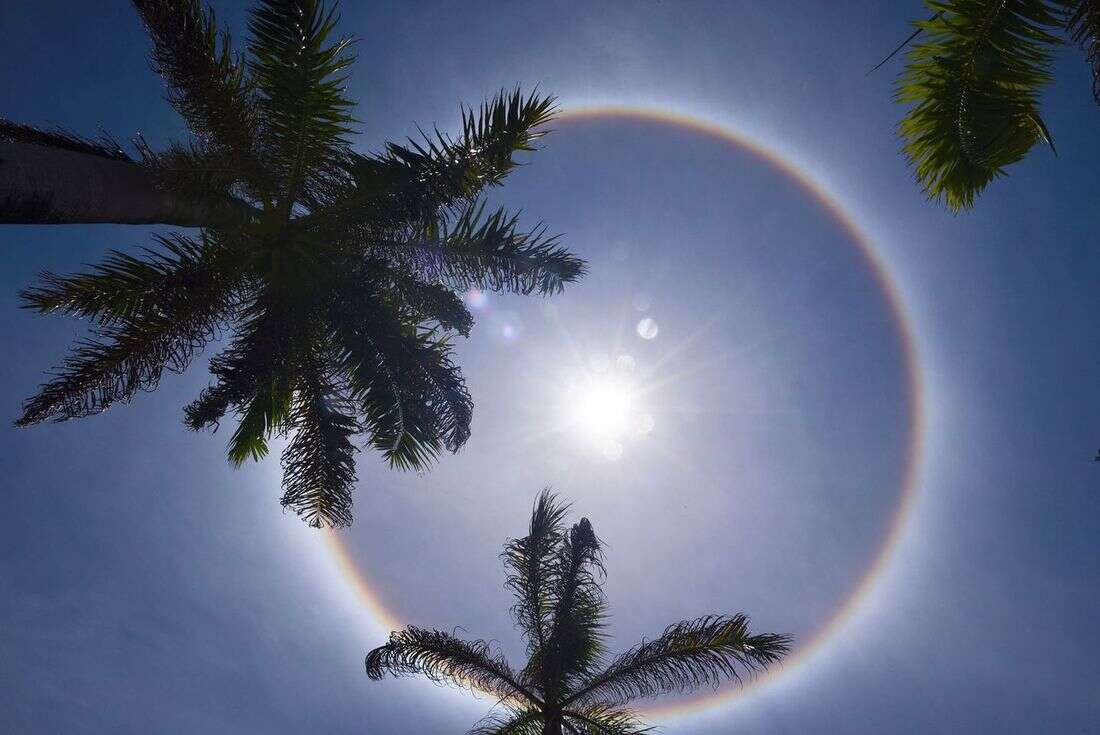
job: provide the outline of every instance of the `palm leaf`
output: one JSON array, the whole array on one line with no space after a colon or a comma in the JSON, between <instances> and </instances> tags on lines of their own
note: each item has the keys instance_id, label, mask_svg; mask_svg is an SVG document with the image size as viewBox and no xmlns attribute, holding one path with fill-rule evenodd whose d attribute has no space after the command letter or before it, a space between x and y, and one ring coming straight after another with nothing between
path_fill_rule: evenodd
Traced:
<instances>
[{"instance_id":1,"label":"palm leaf","mask_svg":"<svg viewBox=\"0 0 1100 735\"><path fill-rule=\"evenodd\" d=\"M560 503L548 489L540 493L533 509L527 536L507 542L502 556L507 574L506 587L512 591L516 601L511 611L516 623L524 633L528 643L528 658L536 660L542 658L550 631L553 607L551 598L554 579L551 566L564 535L562 525L569 506Z\"/></svg>"},{"instance_id":2,"label":"palm leaf","mask_svg":"<svg viewBox=\"0 0 1100 735\"><path fill-rule=\"evenodd\" d=\"M102 134L98 139L87 138L65 130L46 130L0 118L0 142L22 143L60 149L126 162L133 162L132 158L122 149L118 142L106 134Z\"/></svg>"},{"instance_id":3,"label":"palm leaf","mask_svg":"<svg viewBox=\"0 0 1100 735\"><path fill-rule=\"evenodd\" d=\"M283 506L292 510L314 527L351 525L351 493L356 477L354 460L355 448L350 439L358 430L353 408L343 396L333 377L327 374L325 355L314 353L309 356L299 373L293 407L287 422L296 432L282 455L284 495L282 499Z\"/></svg>"},{"instance_id":4,"label":"palm leaf","mask_svg":"<svg viewBox=\"0 0 1100 735\"><path fill-rule=\"evenodd\" d=\"M1093 78L1093 94L1096 101L1100 105L1100 3L1096 0L1077 0L1075 7L1071 6L1067 24L1067 28L1074 42L1084 49Z\"/></svg>"},{"instance_id":5,"label":"palm leaf","mask_svg":"<svg viewBox=\"0 0 1100 735\"><path fill-rule=\"evenodd\" d=\"M717 687L724 679L741 680L742 671L754 672L778 661L790 649L788 636L773 634L748 634L748 617L739 614L732 616L707 616L669 626L657 639L646 641L620 656L582 688L568 698L567 703L596 703L607 706L620 705L636 698L689 690L703 686Z\"/></svg>"},{"instance_id":6,"label":"palm leaf","mask_svg":"<svg viewBox=\"0 0 1100 735\"><path fill-rule=\"evenodd\" d=\"M231 291L240 268L229 251L214 234L204 234L197 240L178 234L154 236L160 249L143 249L144 258L112 250L106 259L86 273L69 276L44 273L39 276L41 285L23 290L20 294L22 306L44 314L58 312L89 319L103 326L119 320L140 318L141 314L154 314L170 304L182 309L190 301L217 302L226 298L227 292Z\"/></svg>"},{"instance_id":7,"label":"palm leaf","mask_svg":"<svg viewBox=\"0 0 1100 735\"><path fill-rule=\"evenodd\" d=\"M118 402L129 402L138 391L155 390L165 369L179 373L186 369L195 355L219 335L222 324L232 311L235 295L230 271L212 265L222 250L216 244L204 246L181 235L159 238L164 251L148 251L145 261L116 252L107 262L89 273L67 278L44 274L45 286L22 292L25 307L45 312L57 310L91 318L100 325L91 338L78 343L53 380L42 386L38 394L24 403L24 412L16 425L24 426L48 420L60 421L95 414Z\"/></svg>"},{"instance_id":8,"label":"palm leaf","mask_svg":"<svg viewBox=\"0 0 1100 735\"><path fill-rule=\"evenodd\" d=\"M428 465L441 448L456 452L469 437L472 404L461 373L451 359L450 345L434 338L433 334L402 323L377 296L372 297L359 282L335 289L328 313L346 364L345 370L352 392L366 418L364 426L374 445L392 465L404 469L418 469Z\"/></svg>"},{"instance_id":9,"label":"palm leaf","mask_svg":"<svg viewBox=\"0 0 1100 735\"><path fill-rule=\"evenodd\" d=\"M529 232L519 231L518 215L500 209L486 216L483 204L476 204L465 211L454 224L441 230L436 237L408 242L385 242L372 249L371 255L388 258L419 273L424 279L442 282L458 290L476 288L480 290L549 295L561 292L565 284L576 280L586 273L586 263L558 245L558 238L546 235L545 228L540 226Z\"/></svg>"},{"instance_id":10,"label":"palm leaf","mask_svg":"<svg viewBox=\"0 0 1100 735\"><path fill-rule=\"evenodd\" d=\"M653 728L643 726L631 712L624 709L602 705L593 705L586 707L564 711L565 722L570 724L573 730L581 735L644 735L653 731Z\"/></svg>"},{"instance_id":11,"label":"palm leaf","mask_svg":"<svg viewBox=\"0 0 1100 735\"><path fill-rule=\"evenodd\" d=\"M266 161L278 172L282 212L288 219L298 202L310 207L316 207L330 178L341 171L348 154L348 144L344 138L353 119L347 112L354 104L343 95L344 71L355 59L345 53L350 41L342 40L328 43L336 24L335 7L328 11L319 0L262 0L251 12L250 32L251 71L261 97L259 103L265 125L261 133Z\"/></svg>"},{"instance_id":12,"label":"palm leaf","mask_svg":"<svg viewBox=\"0 0 1100 735\"><path fill-rule=\"evenodd\" d=\"M291 409L298 359L309 350L310 315L307 309L268 285L237 309L237 333L227 349L211 360L210 369L217 381L186 409L186 425L195 430L217 424L228 409L233 407L242 417L229 443L228 457L237 466L249 459L260 460L268 453L267 441L271 436L286 431Z\"/></svg>"},{"instance_id":13,"label":"palm leaf","mask_svg":"<svg viewBox=\"0 0 1100 735\"><path fill-rule=\"evenodd\" d=\"M953 211L970 207L976 195L993 179L1003 175L1006 167L1024 157L1037 141L1052 142L1038 112L1039 90L1050 81L1051 47L1060 41L1051 32L1060 26L1056 4L1047 0L925 0L936 15L917 24L923 39L909 54L909 64L897 83L896 100L912 106L899 126L905 152L915 170L916 177L929 196L942 199Z\"/></svg>"},{"instance_id":14,"label":"palm leaf","mask_svg":"<svg viewBox=\"0 0 1100 735\"><path fill-rule=\"evenodd\" d=\"M550 587L551 624L543 655L531 658L524 675L541 681L554 698L565 695L581 681L590 676L601 663L605 649L606 602L600 584L604 571L601 544L587 518L583 518L564 535L551 568L553 577Z\"/></svg>"},{"instance_id":15,"label":"palm leaf","mask_svg":"<svg viewBox=\"0 0 1100 735\"><path fill-rule=\"evenodd\" d=\"M255 94L242 59L234 53L228 31L219 32L213 9L206 8L197 0L132 0L153 44L150 59L152 67L167 83L167 99L183 118L204 153L219 153L237 175L245 174L253 185L259 184L259 166L256 158L254 135L259 125Z\"/></svg>"},{"instance_id":16,"label":"palm leaf","mask_svg":"<svg viewBox=\"0 0 1100 735\"><path fill-rule=\"evenodd\" d=\"M433 135L423 135L420 141L410 139L406 144L388 143L384 154L376 156L357 156L352 160L351 170L357 185L355 198L359 205L381 204L394 224L429 226L435 222L440 211L453 209L460 213L473 203L485 188L498 185L518 164L514 157L517 152L534 150L534 143L545 134L545 125L551 121L556 111L554 97L533 93L525 96L518 88L509 93L503 91L474 110L462 109L462 135L455 140L435 129Z\"/></svg>"},{"instance_id":17,"label":"palm leaf","mask_svg":"<svg viewBox=\"0 0 1100 735\"><path fill-rule=\"evenodd\" d=\"M409 626L404 631L392 632L388 644L370 651L365 660L367 674L371 679L379 680L388 674L397 677L421 674L437 684L449 684L476 689L490 693L502 700L523 700L539 705L541 700L520 683L502 655L491 650L488 643L481 641L466 642L448 633Z\"/></svg>"},{"instance_id":18,"label":"palm leaf","mask_svg":"<svg viewBox=\"0 0 1100 735\"><path fill-rule=\"evenodd\" d=\"M468 731L465 735L541 735L543 726L543 719L541 714L536 708L518 711L513 711L506 715L494 714L489 715Z\"/></svg>"},{"instance_id":19,"label":"palm leaf","mask_svg":"<svg viewBox=\"0 0 1100 735\"><path fill-rule=\"evenodd\" d=\"M416 324L438 324L441 329L456 332L467 338L473 326L473 317L462 301L452 289L440 283L427 282L418 275L406 267L393 267L383 269L387 274L395 296L406 320Z\"/></svg>"},{"instance_id":20,"label":"palm leaf","mask_svg":"<svg viewBox=\"0 0 1100 735\"><path fill-rule=\"evenodd\" d=\"M151 391L157 387L165 369L178 373L186 369L194 355L214 336L219 314L201 307L186 317L179 315L153 320L130 321L97 330L91 338L79 341L59 369L54 372L54 379L40 386L39 392L24 403L22 416L16 421L16 426L26 426L50 420L61 421L94 415L117 403L127 403L140 391Z\"/></svg>"},{"instance_id":21,"label":"palm leaf","mask_svg":"<svg viewBox=\"0 0 1100 735\"><path fill-rule=\"evenodd\" d=\"M268 440L274 435L287 431L292 403L292 393L285 380L279 378L259 382L255 391L244 403L241 417L237 427L230 439L228 449L228 458L233 465L238 467L248 460L259 461L268 454Z\"/></svg>"}]
</instances>

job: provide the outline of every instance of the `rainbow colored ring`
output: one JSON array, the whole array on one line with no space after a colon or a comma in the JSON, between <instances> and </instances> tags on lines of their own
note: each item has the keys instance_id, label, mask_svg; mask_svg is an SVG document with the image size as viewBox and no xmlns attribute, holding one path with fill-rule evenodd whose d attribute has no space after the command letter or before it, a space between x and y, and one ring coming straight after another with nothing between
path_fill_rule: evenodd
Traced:
<instances>
[{"instance_id":1,"label":"rainbow colored ring","mask_svg":"<svg viewBox=\"0 0 1100 735\"><path fill-rule=\"evenodd\" d=\"M909 416L906 459L896 506L873 558L845 600L826 621L805 640L784 663L763 675L747 679L743 687L731 686L717 692L644 709L641 713L646 717L665 720L677 716L699 712L738 697L790 671L812 658L858 609L891 564L918 492L918 480L923 459L925 420L924 382L915 335L899 291L884 262L856 223L831 194L810 176L783 157L739 132L707 120L652 108L613 106L592 106L565 110L555 118L555 124L597 120L627 120L649 122L691 131L713 138L750 154L787 176L832 216L855 246L889 305L890 315L901 345L908 395ZM405 626L372 588L336 532L326 532L326 543L340 569L379 624L392 631Z\"/></svg>"}]
</instances>

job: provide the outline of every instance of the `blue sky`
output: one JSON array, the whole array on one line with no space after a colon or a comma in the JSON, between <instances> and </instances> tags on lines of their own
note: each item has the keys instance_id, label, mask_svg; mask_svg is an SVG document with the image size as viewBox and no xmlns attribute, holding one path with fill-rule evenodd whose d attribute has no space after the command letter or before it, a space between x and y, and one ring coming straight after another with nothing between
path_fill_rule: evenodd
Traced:
<instances>
[{"instance_id":1,"label":"blue sky","mask_svg":"<svg viewBox=\"0 0 1100 735\"><path fill-rule=\"evenodd\" d=\"M925 445L913 507L881 577L835 634L797 665L741 697L682 716L657 718L667 733L1090 732L1100 718L1098 583L1100 400L1094 331L1100 258L1095 249L1099 115L1080 54L1065 50L1043 106L1059 155L1039 149L987 192L973 212L955 217L922 197L898 153L893 128L901 113L889 100L894 65L864 76L925 12L922 3L665 3L346 3L340 29L359 38L350 86L366 149L415 132L415 123L453 127L459 107L518 83L556 93L566 108L594 104L636 105L704 119L738 130L803 168L858 222L896 283L913 328L925 384ZM606 539L615 646L622 648L682 617L745 610L759 629L810 638L845 600L873 558L896 505L904 461L907 411L900 343L883 294L841 227L801 189L756 156L683 129L637 121L564 122L495 198L547 223L592 264L589 278L548 302L490 295L460 355L477 408L470 444L425 476L388 473L376 456L361 453L355 525L341 536L359 570L400 620L491 638L518 657L497 555L507 537L520 534L537 489L553 484ZM369 682L361 657L389 631L342 572L321 536L278 508L278 461L232 470L224 460L224 436L184 432L180 409L207 381L201 362L151 395L82 422L0 432L6 513L0 541L0 721L12 732L463 732L491 703L418 681ZM45 2L0 5L0 93L6 118L162 143L185 134L146 63L147 43L128 3ZM20 312L15 294L42 270L73 272L108 249L146 245L151 228L10 226L1 230L0 309L9 358L0 363L0 408L12 418L81 325ZM623 378L647 389L634 410L653 416L651 432L624 438L618 459L561 424L577 402L562 386L618 364L623 354L636 366ZM215 3L242 42L246 3ZM655 340L639 339L634 326L645 317L661 326Z\"/></svg>"}]
</instances>

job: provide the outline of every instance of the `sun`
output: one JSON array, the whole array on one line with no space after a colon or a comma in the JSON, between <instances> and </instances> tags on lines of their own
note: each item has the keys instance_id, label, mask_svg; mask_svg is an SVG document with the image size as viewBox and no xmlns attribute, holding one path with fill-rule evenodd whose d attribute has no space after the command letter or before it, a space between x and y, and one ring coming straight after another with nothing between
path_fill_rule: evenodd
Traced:
<instances>
[{"instance_id":1,"label":"sun","mask_svg":"<svg viewBox=\"0 0 1100 735\"><path fill-rule=\"evenodd\" d=\"M625 381L615 376L590 376L575 387L570 400L573 423L578 430L594 440L610 440L619 438L628 430L633 409L632 391Z\"/></svg>"},{"instance_id":2,"label":"sun","mask_svg":"<svg viewBox=\"0 0 1100 735\"><path fill-rule=\"evenodd\" d=\"M644 392L633 376L633 359L622 356L612 369L587 370L575 375L567 384L564 403L565 413L563 430L588 449L602 455L607 459L616 460L621 457L628 442L635 440L652 430L654 422L652 414L647 411L643 401Z\"/></svg>"}]
</instances>

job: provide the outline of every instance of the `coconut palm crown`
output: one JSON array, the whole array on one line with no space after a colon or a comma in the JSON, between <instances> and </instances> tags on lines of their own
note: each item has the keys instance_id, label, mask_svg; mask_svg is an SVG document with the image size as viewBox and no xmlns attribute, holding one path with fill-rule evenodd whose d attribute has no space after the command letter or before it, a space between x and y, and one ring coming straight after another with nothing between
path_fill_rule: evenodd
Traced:
<instances>
[{"instance_id":1,"label":"coconut palm crown","mask_svg":"<svg viewBox=\"0 0 1100 735\"><path fill-rule=\"evenodd\" d=\"M584 266L540 226L522 230L516 213L487 207L482 196L517 166L514 154L532 149L556 110L552 96L505 90L476 109L463 108L461 134L434 133L369 154L352 149L353 103L346 95L350 41L335 38L336 10L316 0L262 0L251 10L247 54L235 53L229 36L197 0L133 0L152 42L151 64L167 83L167 98L187 124L192 138L156 153L139 137L134 159L110 139L91 139L0 120L0 223L160 223L201 229L163 234L141 254L115 252L82 274L47 275L21 295L26 309L86 318L93 329L25 406L18 426L89 416L157 387L165 370L181 373L210 342L222 341L223 350L209 361L213 382L184 412L189 429L217 428L228 412L239 417L227 451L233 464L265 457L272 436L286 436L282 504L316 527L350 524L357 444L367 444L396 468L425 468L442 450L457 451L470 435L472 401L452 354L452 338L469 334L474 320L458 294L470 289L552 295L583 274Z\"/></svg>"},{"instance_id":2,"label":"coconut palm crown","mask_svg":"<svg viewBox=\"0 0 1100 735\"><path fill-rule=\"evenodd\" d=\"M896 100L910 106L898 129L907 155L919 182L931 198L942 200L952 211L968 208L991 181L1006 174L1006 167L1022 159L1039 142L1054 148L1054 139L1040 115L1040 92L1051 81L1054 51L1068 43L1081 47L1093 77L1092 94L1100 104L1100 0L924 0L932 14L925 20L915 23L916 31L898 50L918 38L908 55L908 65L897 81Z\"/></svg>"},{"instance_id":3,"label":"coconut palm crown","mask_svg":"<svg viewBox=\"0 0 1100 735\"><path fill-rule=\"evenodd\" d=\"M607 655L606 638L607 605L601 587L604 571L602 546L587 518L566 529L565 518L568 508L546 490L536 499L527 536L507 542L502 556L507 572L507 587L514 594L513 619L526 640L527 664L516 672L501 654L484 641L465 641L447 632L410 627L391 635L388 643L368 653L365 663L368 677L423 675L437 683L448 683L487 693L499 700L500 709L469 730L469 735L628 735L648 731L625 705L636 699L689 690L752 674L780 660L789 651L790 637L778 634L750 634L745 614L706 616L670 625L662 634L612 658Z\"/></svg>"}]
</instances>

